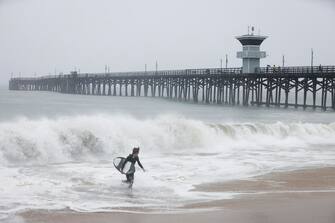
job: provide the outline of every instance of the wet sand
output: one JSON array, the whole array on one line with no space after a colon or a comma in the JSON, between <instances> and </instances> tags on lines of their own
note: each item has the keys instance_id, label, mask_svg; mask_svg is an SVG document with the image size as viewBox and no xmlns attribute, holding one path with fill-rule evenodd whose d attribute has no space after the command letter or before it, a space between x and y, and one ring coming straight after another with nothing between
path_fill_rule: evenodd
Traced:
<instances>
[{"instance_id":1,"label":"wet sand","mask_svg":"<svg viewBox=\"0 0 335 223\"><path fill-rule=\"evenodd\" d=\"M128 213L78 213L67 211L58 212L38 211L31 211L23 213L20 216L24 222L31 223L38 223L42 222L49 223L84 223L88 222L103 223L115 222L126 223L130 222L151 223L160 222L164 223L179 222L187 223L214 222L257 223L297 222L312 223L335 223L335 168L331 167L325 168L309 169L287 172L269 174L245 180L197 185L194 190L210 192L228 192L245 193L233 199L214 201L189 205L183 207L188 211L198 210L190 213L153 214L149 212L140 214ZM207 210L212 208L212 212Z\"/></svg>"},{"instance_id":2,"label":"wet sand","mask_svg":"<svg viewBox=\"0 0 335 223\"><path fill-rule=\"evenodd\" d=\"M328 190L335 189L335 167L324 167L326 168L312 169L306 169L287 172L276 172L260 176L245 180L240 180L225 182L196 185L194 190L212 192L239 192L246 193L265 192L296 191L319 190Z\"/></svg>"}]
</instances>

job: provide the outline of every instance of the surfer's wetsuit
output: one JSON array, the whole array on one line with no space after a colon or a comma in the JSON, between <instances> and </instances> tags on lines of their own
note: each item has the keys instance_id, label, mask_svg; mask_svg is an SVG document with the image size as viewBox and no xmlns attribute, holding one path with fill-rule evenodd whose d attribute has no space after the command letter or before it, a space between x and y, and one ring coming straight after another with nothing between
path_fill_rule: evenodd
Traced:
<instances>
[{"instance_id":1,"label":"surfer's wetsuit","mask_svg":"<svg viewBox=\"0 0 335 223\"><path fill-rule=\"evenodd\" d=\"M126 163L128 161L132 163L134 166L136 162L137 162L139 166L143 169L143 167L140 161L138 156L134 157L133 154L129 154L124 163ZM126 177L128 182L132 182L134 179L134 173L130 173L132 174L126 174Z\"/></svg>"}]
</instances>

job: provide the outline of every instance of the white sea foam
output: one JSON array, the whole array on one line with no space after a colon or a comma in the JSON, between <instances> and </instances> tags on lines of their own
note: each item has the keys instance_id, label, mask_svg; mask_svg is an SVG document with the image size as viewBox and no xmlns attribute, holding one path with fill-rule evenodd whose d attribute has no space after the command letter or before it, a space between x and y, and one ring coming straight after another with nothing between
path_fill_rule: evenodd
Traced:
<instances>
[{"instance_id":1,"label":"white sea foam","mask_svg":"<svg viewBox=\"0 0 335 223\"><path fill-rule=\"evenodd\" d=\"M309 166L335 165L335 124L283 123L207 123L176 116L164 116L142 120L123 115L93 115L91 116L82 116L35 120L21 119L14 122L0 123L0 214L7 214L26 209L56 209L69 208L79 211L110 211L131 208L151 208L159 210L172 210L177 207L190 202L218 199L231 196L230 194L218 193L190 192L192 185L208 182L236 179L265 173L275 170L293 169ZM148 172L136 171L134 188L131 193L121 182L122 176L114 168L111 161L115 156L126 156L131 150L132 145L141 147L140 158Z\"/></svg>"}]
</instances>

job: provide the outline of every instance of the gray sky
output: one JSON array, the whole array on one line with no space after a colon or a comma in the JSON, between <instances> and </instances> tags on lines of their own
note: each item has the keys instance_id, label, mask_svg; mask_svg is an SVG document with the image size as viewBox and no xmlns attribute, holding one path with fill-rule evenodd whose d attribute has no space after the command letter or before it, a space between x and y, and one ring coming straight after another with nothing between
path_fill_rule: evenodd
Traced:
<instances>
[{"instance_id":1,"label":"gray sky","mask_svg":"<svg viewBox=\"0 0 335 223\"><path fill-rule=\"evenodd\" d=\"M104 72L105 63L110 65L112 71L127 71L144 70L144 64L148 63L148 70L154 69L155 61L158 60L159 69L170 69L220 67L220 58L224 58L225 54L229 54L229 67L241 67L241 61L236 58L236 52L242 48L234 37L246 33L248 25L255 25L257 34L260 27L261 34L270 36L262 46L262 50L266 50L269 56L262 61L262 65L271 64L281 65L282 55L285 54L287 65L309 65L311 47L315 52L315 64L335 64L335 28L335 1L330 0L173 0L38 0L0 0L0 84L6 84L12 71L16 76L21 72L23 76L42 75L57 72L67 73L75 67L79 68L82 72Z\"/></svg>"}]
</instances>

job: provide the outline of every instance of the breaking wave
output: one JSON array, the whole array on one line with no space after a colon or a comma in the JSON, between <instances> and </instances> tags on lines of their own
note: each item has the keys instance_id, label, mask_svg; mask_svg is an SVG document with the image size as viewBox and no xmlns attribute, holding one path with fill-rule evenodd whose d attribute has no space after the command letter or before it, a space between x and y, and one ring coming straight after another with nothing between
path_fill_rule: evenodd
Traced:
<instances>
[{"instance_id":1,"label":"breaking wave","mask_svg":"<svg viewBox=\"0 0 335 223\"><path fill-rule=\"evenodd\" d=\"M116 115L93 115L89 116L64 117L55 119L28 120L23 118L15 121L0 123L0 163L4 165L18 165L52 163L86 160L97 160L106 159L120 153L128 153L132 146L140 146L145 152L156 153L181 153L200 152L207 153L220 151L221 152L244 151L245 148L266 149L279 151L288 148L310 146L335 145L335 123L327 124L295 123L222 123L214 124L173 116L162 116L152 119L145 119L141 120L130 116Z\"/></svg>"}]
</instances>

